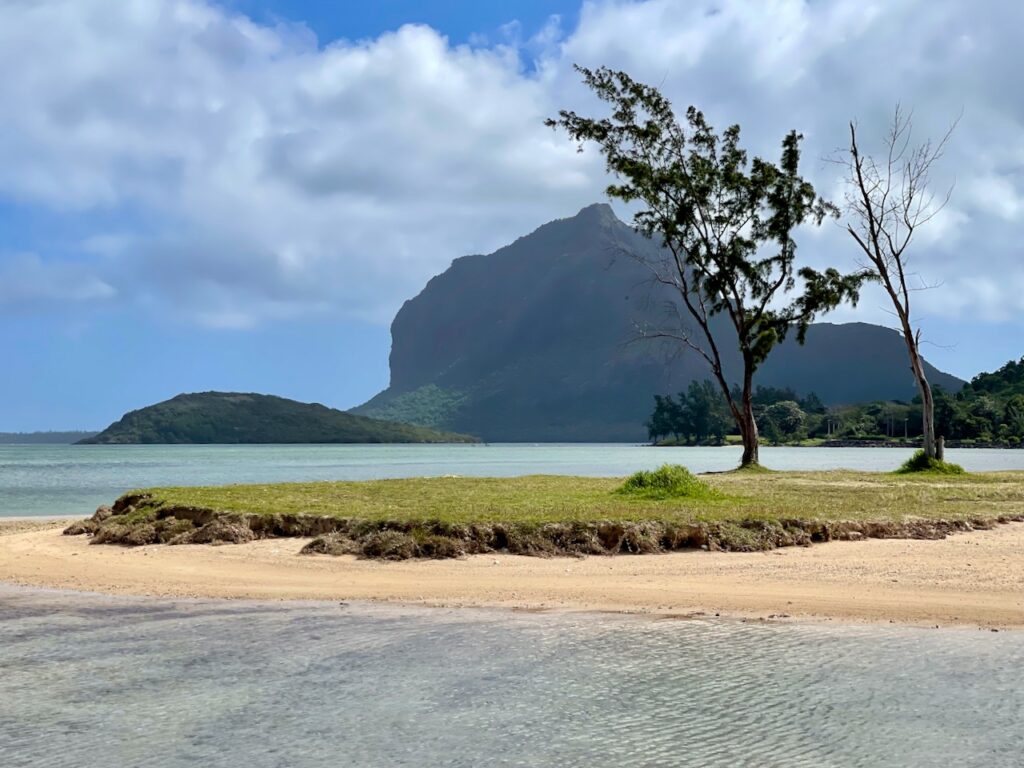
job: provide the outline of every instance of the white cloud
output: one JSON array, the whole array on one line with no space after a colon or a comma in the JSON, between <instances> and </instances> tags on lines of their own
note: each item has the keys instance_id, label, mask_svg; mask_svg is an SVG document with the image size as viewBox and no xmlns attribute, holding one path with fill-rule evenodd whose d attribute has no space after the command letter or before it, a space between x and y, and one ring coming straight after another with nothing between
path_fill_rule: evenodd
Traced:
<instances>
[{"instance_id":1,"label":"white cloud","mask_svg":"<svg viewBox=\"0 0 1024 768\"><path fill-rule=\"evenodd\" d=\"M0 306L20 310L37 306L49 307L54 304L65 303L97 302L113 298L117 294L113 287L92 273L87 265L65 261L53 261L45 262L36 254L19 253L0 255Z\"/></svg>"},{"instance_id":2,"label":"white cloud","mask_svg":"<svg viewBox=\"0 0 1024 768\"><path fill-rule=\"evenodd\" d=\"M938 139L962 113L945 156L935 168L932 188L940 202L947 188L954 188L949 206L917 233L910 260L923 283L939 287L918 295L922 315L938 308L968 318L1001 319L1020 304L1001 289L998 299L981 286L988 279L1002 287L1024 282L1024 260L1017 230L1024 215L1024 96L1016 85L1016 73L1024 64L1014 32L1024 24L1024 6L1010 1L969 8L956 1L875 3L847 0L813 3L797 0L752 3L739 0L685 3L653 0L646 2L593 2L585 5L579 28L564 43L559 56L589 66L607 65L627 70L637 78L659 85L679 110L694 103L719 127L735 122L742 124L745 144L755 152L775 157L784 132L794 127L804 133L804 168L824 194L842 201L841 169L826 161L846 141L848 121L857 120L862 146L877 151L897 101L913 111L916 140ZM840 225L802 236L803 255L816 263L852 264L857 253ZM869 292L857 311L842 311L835 318L891 322ZM559 60L548 68L551 86L568 90L567 75ZM1002 309L991 306L992 300L1003 300Z\"/></svg>"},{"instance_id":3,"label":"white cloud","mask_svg":"<svg viewBox=\"0 0 1024 768\"><path fill-rule=\"evenodd\" d=\"M1013 176L988 173L974 178L966 191L969 198L981 211L989 212L1005 220L1012 222L1024 219L1024 184L1019 191Z\"/></svg>"},{"instance_id":4,"label":"white cloud","mask_svg":"<svg viewBox=\"0 0 1024 768\"><path fill-rule=\"evenodd\" d=\"M783 134L793 126L805 132L807 168L822 189L835 189L835 167L818 161L842 143L847 119L879 133L897 99L914 106L921 135L938 133L963 110L964 116L936 184L957 183L953 204L919 240L927 279L946 281L933 295L964 314L980 313L992 296L956 281L982 269L1020 278L1024 268L1015 231L1024 215L1024 101L1015 80L1023 58L1013 37L1024 22L1024 7L1012 2L969 7L953 0L863 4L860 0L743 2L585 2L577 29L564 31L556 18L537 31L509 27L497 45L455 46L429 27L408 26L368 41L322 45L302 26L262 26L203 0L128 0L113 7L107 0L42 0L0 4L0 66L11 75L0 82L0 198L57 212L100 213L105 224L82 240L76 268L92 276L95 301L116 296L156 309L168 306L202 324L232 328L312 312L387 322L399 304L460 254L492 250L543 222L600 198L604 184L595 152L578 155L569 141L541 124L560 107L596 108L570 64L619 66L664 88L680 107L695 102L717 123L740 122L752 150L773 155ZM805 252L819 263L853 256L840 228L805 239ZM45 254L30 267L0 255L4 275L20 269L61 286L64 253ZM969 243L974 263L965 265L964 246Z\"/></svg>"}]
</instances>

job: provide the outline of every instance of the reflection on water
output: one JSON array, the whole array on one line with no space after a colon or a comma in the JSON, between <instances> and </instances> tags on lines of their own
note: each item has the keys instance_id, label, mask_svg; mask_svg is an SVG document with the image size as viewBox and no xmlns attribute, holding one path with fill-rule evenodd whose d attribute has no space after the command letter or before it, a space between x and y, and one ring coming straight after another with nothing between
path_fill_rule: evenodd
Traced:
<instances>
[{"instance_id":1,"label":"reflection on water","mask_svg":"<svg viewBox=\"0 0 1024 768\"><path fill-rule=\"evenodd\" d=\"M353 480L457 474L477 476L508 476L539 473L596 476L621 476L668 462L683 464L695 472L721 471L738 465L740 447L657 448L624 444L503 444L499 445L288 445L198 446L0 446L0 516L91 514L97 505L109 503L126 490L150 486L329 480ZM912 453L907 449L869 448L781 448L762 448L761 460L775 469L824 469L845 468L875 471L893 470ZM1024 450L950 450L947 457L973 471L1024 469Z\"/></svg>"},{"instance_id":2,"label":"reflection on water","mask_svg":"<svg viewBox=\"0 0 1024 768\"><path fill-rule=\"evenodd\" d=\"M80 596L0 587L0 765L7 766L416 766L631 766L676 765L713 766L1012 766L1024 755L1024 633L667 620L583 615L405 609L366 606L168 601Z\"/></svg>"}]
</instances>

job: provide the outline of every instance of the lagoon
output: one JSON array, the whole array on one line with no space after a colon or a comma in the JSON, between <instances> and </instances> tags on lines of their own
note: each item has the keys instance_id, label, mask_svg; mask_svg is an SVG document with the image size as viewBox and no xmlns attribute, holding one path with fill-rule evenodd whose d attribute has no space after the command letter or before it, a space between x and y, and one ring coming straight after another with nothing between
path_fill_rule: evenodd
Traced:
<instances>
[{"instance_id":1,"label":"lagoon","mask_svg":"<svg viewBox=\"0 0 1024 768\"><path fill-rule=\"evenodd\" d=\"M96 765L181 767L450 766L1017 766L1024 751L1024 633L1010 632L658 618L586 614L427 609L352 604L227 602L105 597L0 587L0 762L7 768Z\"/></svg>"},{"instance_id":2,"label":"lagoon","mask_svg":"<svg viewBox=\"0 0 1024 768\"><path fill-rule=\"evenodd\" d=\"M356 480L446 475L511 476L530 474L561 474L591 476L623 476L640 469L652 469L666 462L683 464L694 472L723 471L739 463L740 447L657 447L629 444L484 444L480 445L136 445L112 446L26 445L0 446L0 517L22 516L89 515L99 504L108 504L127 490L149 486L333 480ZM893 470L912 453L908 448L762 448L762 463L771 468L785 470L851 469L873 471ZM972 471L1024 469L1024 450L986 449L949 449L946 457Z\"/></svg>"}]
</instances>

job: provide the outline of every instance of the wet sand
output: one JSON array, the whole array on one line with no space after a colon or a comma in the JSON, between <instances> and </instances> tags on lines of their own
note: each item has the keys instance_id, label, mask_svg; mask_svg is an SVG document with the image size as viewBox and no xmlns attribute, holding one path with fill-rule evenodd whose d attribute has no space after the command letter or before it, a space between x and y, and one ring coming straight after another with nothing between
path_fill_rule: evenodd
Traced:
<instances>
[{"instance_id":1,"label":"wet sand","mask_svg":"<svg viewBox=\"0 0 1024 768\"><path fill-rule=\"evenodd\" d=\"M685 615L699 613L746 617L885 622L935 626L959 625L992 628L1024 627L1024 524L1009 524L939 540L870 540L778 549L763 553L683 552L657 555L548 559L503 555L479 555L458 560L383 562L297 553L309 539L268 539L240 545L159 545L135 548L88 544L87 538L60 535L65 521L0 522L0 581L24 585L150 596L280 599L373 600L448 606L493 606L533 610L562 609Z\"/></svg>"}]
</instances>

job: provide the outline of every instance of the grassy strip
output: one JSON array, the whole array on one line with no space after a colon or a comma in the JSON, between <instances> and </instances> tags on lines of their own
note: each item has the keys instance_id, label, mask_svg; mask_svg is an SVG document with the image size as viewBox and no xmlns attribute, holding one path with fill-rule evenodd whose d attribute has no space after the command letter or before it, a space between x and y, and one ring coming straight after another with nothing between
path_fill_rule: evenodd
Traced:
<instances>
[{"instance_id":1,"label":"grassy strip","mask_svg":"<svg viewBox=\"0 0 1024 768\"><path fill-rule=\"evenodd\" d=\"M93 533L95 542L130 544L242 541L271 536L320 536L313 551L354 553L381 558L440 557L499 550L528 554L582 554L659 551L699 546L711 549L754 550L840 538L881 537L940 537L952 531L991 526L1002 521L1024 519L1024 472L938 476L840 472L727 473L699 478L675 477L683 495L661 488L664 479L635 480L632 493L622 479L543 476L508 478L424 478L400 480L147 489L122 496L112 510L101 510L90 520L72 526L68 533Z\"/></svg>"}]
</instances>

